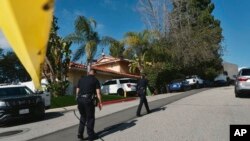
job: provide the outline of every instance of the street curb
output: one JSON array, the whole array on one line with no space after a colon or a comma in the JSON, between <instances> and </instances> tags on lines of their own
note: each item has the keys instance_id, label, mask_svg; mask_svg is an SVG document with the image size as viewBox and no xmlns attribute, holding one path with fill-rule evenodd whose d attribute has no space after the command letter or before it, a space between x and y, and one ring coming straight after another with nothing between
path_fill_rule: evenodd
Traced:
<instances>
[{"instance_id":1,"label":"street curb","mask_svg":"<svg viewBox=\"0 0 250 141\"><path fill-rule=\"evenodd\" d=\"M135 100L138 98L126 98L117 100L106 101L101 104L105 105L108 105L122 102L126 102Z\"/></svg>"},{"instance_id":2,"label":"street curb","mask_svg":"<svg viewBox=\"0 0 250 141\"><path fill-rule=\"evenodd\" d=\"M72 105L74 106L70 106L58 108L50 109L46 110L46 113L51 112L58 112L65 113L71 111L73 111L77 109L77 105ZM104 106L111 105L109 104L114 104L123 102L127 102L132 101L138 99L134 97L135 98L127 98L116 100L106 101L102 103Z\"/></svg>"}]
</instances>

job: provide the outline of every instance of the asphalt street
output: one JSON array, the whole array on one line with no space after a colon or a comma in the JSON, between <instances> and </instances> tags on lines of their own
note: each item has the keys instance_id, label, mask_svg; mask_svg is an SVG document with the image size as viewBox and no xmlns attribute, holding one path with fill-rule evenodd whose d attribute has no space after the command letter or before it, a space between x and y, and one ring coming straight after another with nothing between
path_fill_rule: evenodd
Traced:
<instances>
[{"instance_id":1,"label":"asphalt street","mask_svg":"<svg viewBox=\"0 0 250 141\"><path fill-rule=\"evenodd\" d=\"M100 140L104 140L101 138L116 132L114 129L125 130L136 125L137 118L136 115L137 106L136 106L117 112L113 113L113 114L102 117L96 119L95 127L95 131L99 134L100 138ZM151 110L152 108L152 113L149 115L153 115L156 113L160 111L165 110L164 106L171 103L181 99L192 95L203 91L208 89L198 89L196 90L188 91L178 95L174 95L170 97L165 98L151 102L149 102L149 106ZM68 128L58 131L54 133L33 139L31 140L34 141L45 141L43 140L49 141L53 141L58 140L63 141L78 140L76 137L78 126L73 126ZM144 114L146 113L144 106L142 110L142 115L145 116L149 116ZM121 129L117 127L126 127L123 129ZM86 133L84 137L87 137Z\"/></svg>"}]
</instances>

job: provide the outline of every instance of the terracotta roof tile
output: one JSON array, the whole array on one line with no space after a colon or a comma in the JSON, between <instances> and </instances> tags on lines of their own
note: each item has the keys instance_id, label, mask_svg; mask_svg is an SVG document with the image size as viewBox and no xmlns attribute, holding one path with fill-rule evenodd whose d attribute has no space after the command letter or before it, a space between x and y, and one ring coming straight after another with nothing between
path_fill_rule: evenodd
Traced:
<instances>
[{"instance_id":1,"label":"terracotta roof tile","mask_svg":"<svg viewBox=\"0 0 250 141\"><path fill-rule=\"evenodd\" d=\"M71 61L69 67L72 68L79 68L83 69L87 67L83 64L80 64L72 62Z\"/></svg>"},{"instance_id":2,"label":"terracotta roof tile","mask_svg":"<svg viewBox=\"0 0 250 141\"><path fill-rule=\"evenodd\" d=\"M119 75L127 77L137 78L141 78L139 77L141 76L132 74L124 73L119 72L104 68L100 68L96 66L91 67L95 70L99 71L106 72Z\"/></svg>"},{"instance_id":3,"label":"terracotta roof tile","mask_svg":"<svg viewBox=\"0 0 250 141\"><path fill-rule=\"evenodd\" d=\"M93 69L98 71L105 72L118 75L126 77L137 78L138 78L141 76L132 74L124 73L119 72L104 68L99 68L98 65L94 66L96 65L92 66ZM83 64L79 64L74 62L70 62L70 68L71 68L86 69L86 65Z\"/></svg>"}]
</instances>

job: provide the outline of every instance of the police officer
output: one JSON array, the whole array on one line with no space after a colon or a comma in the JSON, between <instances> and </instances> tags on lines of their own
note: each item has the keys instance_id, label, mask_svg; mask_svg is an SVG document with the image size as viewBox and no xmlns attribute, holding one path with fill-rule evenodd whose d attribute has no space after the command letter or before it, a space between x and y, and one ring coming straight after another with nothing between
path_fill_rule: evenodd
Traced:
<instances>
[{"instance_id":1,"label":"police officer","mask_svg":"<svg viewBox=\"0 0 250 141\"><path fill-rule=\"evenodd\" d=\"M92 69L91 69L88 75L84 77L81 78L78 82L77 88L76 90L76 94L78 106L79 111L81 116L80 119L79 127L78 132L78 138L82 140L83 140L83 135L85 126L85 124L87 128L87 132L89 141L91 141L97 138L97 137L94 131L95 117L95 108L94 99L96 94L99 101L98 105L100 110L102 109L102 105L100 88L100 84L99 82L94 75L95 75L95 71Z\"/></svg>"},{"instance_id":2,"label":"police officer","mask_svg":"<svg viewBox=\"0 0 250 141\"><path fill-rule=\"evenodd\" d=\"M137 87L137 92L140 98L140 102L137 110L137 115L138 117L142 115L140 113L141 111L142 106L143 102L146 108L147 112L147 113L151 113L150 112L146 96L146 90L148 85L148 81L145 77L145 74L142 74L141 77L142 78L138 80Z\"/></svg>"}]
</instances>

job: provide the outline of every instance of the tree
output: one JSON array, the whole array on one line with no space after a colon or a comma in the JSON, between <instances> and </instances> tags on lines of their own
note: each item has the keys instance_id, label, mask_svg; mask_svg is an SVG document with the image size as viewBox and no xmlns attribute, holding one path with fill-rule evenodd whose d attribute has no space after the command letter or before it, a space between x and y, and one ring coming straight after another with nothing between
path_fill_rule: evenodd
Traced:
<instances>
[{"instance_id":1,"label":"tree","mask_svg":"<svg viewBox=\"0 0 250 141\"><path fill-rule=\"evenodd\" d=\"M195 67L203 63L214 59L215 58L220 58L222 49L221 44L220 44L223 38L222 34L222 30L220 26L220 22L213 17L212 13L214 6L210 0L191 0L193 1L185 0L174 0L173 3L174 6L173 11L171 14L170 22L171 28L171 32L170 32L173 45L173 54L175 61L185 67L191 64Z\"/></svg>"},{"instance_id":2,"label":"tree","mask_svg":"<svg viewBox=\"0 0 250 141\"><path fill-rule=\"evenodd\" d=\"M125 47L124 49L125 45L124 42L113 39L115 38L109 37L104 37L102 40L102 44L107 45L111 46L110 47L110 55L114 57L123 57L123 52L125 51Z\"/></svg>"},{"instance_id":3,"label":"tree","mask_svg":"<svg viewBox=\"0 0 250 141\"><path fill-rule=\"evenodd\" d=\"M126 57L130 59L133 59L132 64L131 63L130 67L135 67L135 64L137 64L137 66L141 74L144 70L144 68L146 64L150 64L146 59L147 52L154 41L155 40L152 35L155 33L147 30L142 31L144 32L138 32L140 33L134 32L129 32L125 34L125 38L124 41L127 46L125 53ZM130 69L133 70L134 70L134 68Z\"/></svg>"},{"instance_id":4,"label":"tree","mask_svg":"<svg viewBox=\"0 0 250 141\"><path fill-rule=\"evenodd\" d=\"M157 39L150 43L150 46L147 51L148 53L145 58L147 61L151 61L154 65L151 67L146 67L145 70L148 74L150 81L151 82L155 83L155 86L168 82L172 79L195 73L202 76L203 78L210 79L221 69L222 55L223 49L221 45L223 38L219 20L215 19L212 13L214 6L211 0L139 0L138 9L148 28L148 29L153 30L158 32L158 34L152 35ZM165 77L165 80L161 79Z\"/></svg>"},{"instance_id":5,"label":"tree","mask_svg":"<svg viewBox=\"0 0 250 141\"><path fill-rule=\"evenodd\" d=\"M152 66L152 63L145 60L145 56L146 54L145 52L141 57L135 56L130 62L129 67L129 71L134 73L136 70L137 69L139 69L140 73L144 73L144 68L147 66Z\"/></svg>"},{"instance_id":6,"label":"tree","mask_svg":"<svg viewBox=\"0 0 250 141\"><path fill-rule=\"evenodd\" d=\"M89 72L92 61L97 49L97 47L100 42L100 40L98 34L95 30L96 26L96 21L93 19L89 19L83 16L78 16L76 20L75 21L75 32L68 35L66 38L68 41L72 41L74 43L78 44L79 46L77 50L74 55L73 60L74 61L78 60L86 53L87 58L88 70L87 68L88 72Z\"/></svg>"},{"instance_id":7,"label":"tree","mask_svg":"<svg viewBox=\"0 0 250 141\"><path fill-rule=\"evenodd\" d=\"M21 63L14 52L10 51L9 51L6 53L2 52L4 51L1 47L0 50L0 83L10 83L15 81L19 81L23 82L26 81L30 81L31 79L29 75L26 70Z\"/></svg>"},{"instance_id":8,"label":"tree","mask_svg":"<svg viewBox=\"0 0 250 141\"><path fill-rule=\"evenodd\" d=\"M3 50L0 46L0 57L3 56Z\"/></svg>"},{"instance_id":9,"label":"tree","mask_svg":"<svg viewBox=\"0 0 250 141\"><path fill-rule=\"evenodd\" d=\"M139 0L137 8L143 19L148 29L155 31L157 31L161 37L167 37L169 33L170 28L169 17L169 16L171 12L171 0Z\"/></svg>"},{"instance_id":10,"label":"tree","mask_svg":"<svg viewBox=\"0 0 250 141\"><path fill-rule=\"evenodd\" d=\"M64 95L69 84L67 77L69 67L71 50L70 49L71 42L65 40L59 36L58 36L57 32L59 28L57 25L57 18L55 17L54 16L50 35L47 50L44 68L43 71L44 76L45 76L49 83L48 89L52 92L53 96L57 96Z\"/></svg>"}]
</instances>

